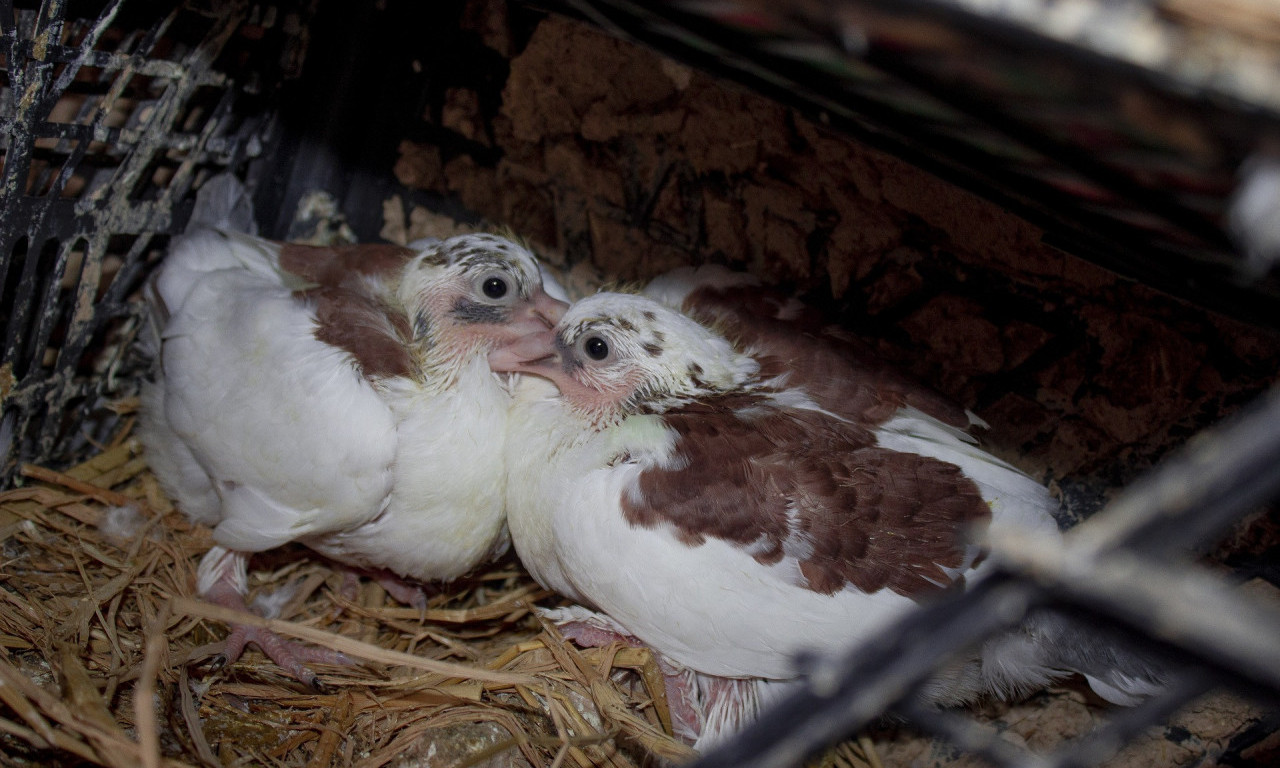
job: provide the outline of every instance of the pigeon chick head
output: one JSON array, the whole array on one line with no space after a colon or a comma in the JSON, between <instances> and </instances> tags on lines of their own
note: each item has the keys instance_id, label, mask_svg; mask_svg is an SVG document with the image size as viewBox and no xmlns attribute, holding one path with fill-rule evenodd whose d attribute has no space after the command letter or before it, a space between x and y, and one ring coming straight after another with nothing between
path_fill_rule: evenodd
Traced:
<instances>
[{"instance_id":1,"label":"pigeon chick head","mask_svg":"<svg viewBox=\"0 0 1280 768\"><path fill-rule=\"evenodd\" d=\"M490 353L489 364L494 370L535 374L551 380L571 407L593 421L615 421L639 413L658 413L698 397L750 387L759 368L753 359L736 351L727 340L684 315L643 296L606 292L581 300L570 307L554 328L532 334Z\"/></svg>"},{"instance_id":2,"label":"pigeon chick head","mask_svg":"<svg viewBox=\"0 0 1280 768\"><path fill-rule=\"evenodd\" d=\"M399 286L398 298L412 319L414 336L439 360L456 360L489 350L535 332L549 329L561 318L567 305L547 295L544 289L535 256L517 243L492 234L467 234L432 243L409 262Z\"/></svg>"}]
</instances>

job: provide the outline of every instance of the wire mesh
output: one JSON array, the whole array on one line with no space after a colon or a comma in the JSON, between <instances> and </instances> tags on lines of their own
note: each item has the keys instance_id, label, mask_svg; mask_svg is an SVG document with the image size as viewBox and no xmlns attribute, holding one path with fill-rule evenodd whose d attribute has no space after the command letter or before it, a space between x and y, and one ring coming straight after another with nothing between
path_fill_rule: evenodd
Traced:
<instances>
[{"instance_id":1,"label":"wire mesh","mask_svg":"<svg viewBox=\"0 0 1280 768\"><path fill-rule=\"evenodd\" d=\"M0 482L8 479L23 460L66 463L106 437L118 422L102 396L127 396L136 377L124 370L138 304L128 302L172 232L180 230L189 212L191 191L201 178L224 169L239 169L261 150L271 127L258 112L236 110L249 92L263 88L264 72L279 71L283 12L241 2L209 6L106 3L70 4L63 0L48 0L36 7L0 2L0 49L4 54L0 123L3 170L0 179L0 293L3 297L0 440Z\"/></svg>"}]
</instances>

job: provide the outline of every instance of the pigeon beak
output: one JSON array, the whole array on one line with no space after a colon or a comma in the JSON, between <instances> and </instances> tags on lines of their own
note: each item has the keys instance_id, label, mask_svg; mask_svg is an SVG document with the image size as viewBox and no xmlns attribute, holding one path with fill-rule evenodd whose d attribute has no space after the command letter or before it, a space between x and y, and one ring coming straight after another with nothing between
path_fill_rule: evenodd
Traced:
<instances>
[{"instance_id":1,"label":"pigeon beak","mask_svg":"<svg viewBox=\"0 0 1280 768\"><path fill-rule=\"evenodd\" d=\"M524 302L507 325L507 331L513 339L553 328L564 314L569 305L551 297L544 291L539 289L528 302Z\"/></svg>"},{"instance_id":2,"label":"pigeon beak","mask_svg":"<svg viewBox=\"0 0 1280 768\"><path fill-rule=\"evenodd\" d=\"M555 327L563 316L570 305L565 302L553 298L543 290L539 290L533 298L534 313L542 319L548 329Z\"/></svg>"},{"instance_id":3,"label":"pigeon beak","mask_svg":"<svg viewBox=\"0 0 1280 768\"><path fill-rule=\"evenodd\" d=\"M488 360L491 370L498 372L513 372L530 373L545 376L560 371L561 365L554 329L544 327L542 330L526 334L505 345L496 348L489 353Z\"/></svg>"}]
</instances>

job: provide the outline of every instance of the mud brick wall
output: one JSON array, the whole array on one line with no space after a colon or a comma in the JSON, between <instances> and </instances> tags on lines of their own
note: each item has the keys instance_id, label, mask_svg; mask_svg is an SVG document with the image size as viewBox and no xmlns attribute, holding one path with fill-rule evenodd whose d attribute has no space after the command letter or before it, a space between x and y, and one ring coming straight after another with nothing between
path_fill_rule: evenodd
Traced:
<instances>
[{"instance_id":1,"label":"mud brick wall","mask_svg":"<svg viewBox=\"0 0 1280 768\"><path fill-rule=\"evenodd\" d=\"M794 287L838 312L852 331L991 422L990 445L1040 478L1087 490L1077 504L1084 510L1191 434L1238 407L1276 378L1280 335L1190 306L1046 245L1039 229L970 193L829 130L761 97L575 22L492 0L479 0L462 10L463 43L502 63L479 83L473 72L454 83L436 81L421 119L431 141L404 140L394 174L407 187L457 199L471 211L507 225L568 265L612 281L643 279L675 265L713 261L747 269L772 283Z\"/></svg>"}]
</instances>

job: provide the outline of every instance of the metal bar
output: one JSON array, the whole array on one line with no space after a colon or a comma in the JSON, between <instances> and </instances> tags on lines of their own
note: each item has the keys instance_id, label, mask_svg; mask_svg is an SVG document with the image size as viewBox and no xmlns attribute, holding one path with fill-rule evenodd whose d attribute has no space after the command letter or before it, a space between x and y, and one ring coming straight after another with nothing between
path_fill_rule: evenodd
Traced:
<instances>
[{"instance_id":1,"label":"metal bar","mask_svg":"<svg viewBox=\"0 0 1280 768\"><path fill-rule=\"evenodd\" d=\"M109 197L103 197L96 202L84 201L78 209L87 213L91 209L101 210L116 202L127 200L137 182L137 178L150 163L155 151L154 138L157 134L156 126L171 127L173 106L169 101L173 94L173 83L158 100L147 121L140 129L139 146L131 147L123 162L116 168L109 185L120 193ZM147 57L163 33L172 23L181 8L175 8L146 33L129 59L129 63L118 73L100 104L98 114L94 121L96 126L109 114L138 67Z\"/></svg>"},{"instance_id":2,"label":"metal bar","mask_svg":"<svg viewBox=\"0 0 1280 768\"><path fill-rule=\"evenodd\" d=\"M1019 622L1033 604L1035 587L995 574L968 591L901 618L872 641L837 656L812 660L806 669L805 685L782 699L731 740L711 750L690 766L697 768L772 768L801 765L806 758L824 747L861 730L909 696L938 669L980 640Z\"/></svg>"},{"instance_id":3,"label":"metal bar","mask_svg":"<svg viewBox=\"0 0 1280 768\"><path fill-rule=\"evenodd\" d=\"M26 344L32 316L36 310L36 292L32 290L24 290L24 286L33 286L37 284L39 262L38 253L33 251L33 242L23 232L14 244L14 250L8 253L9 259L22 258L22 269L14 299L10 312L5 336L4 359L12 363L14 375L21 380L26 374L29 366L24 362L24 355L29 351ZM16 248L19 243L24 244L21 249Z\"/></svg>"},{"instance_id":4,"label":"metal bar","mask_svg":"<svg viewBox=\"0 0 1280 768\"><path fill-rule=\"evenodd\" d=\"M33 128L41 117L33 108L46 88L54 66L50 63L30 60L23 52L16 33L6 58L10 80L9 96L13 101L12 112L14 116L10 129L7 133L8 145L0 178L0 211L9 212L14 210L14 203L24 195L31 161L31 149L34 141ZM29 219L6 216L0 223L0 256L4 261L4 269L0 271L0 296L6 291L5 282L10 272L9 263L14 257L13 251L18 242L30 232ZM12 359L19 350L16 329L25 326L24 310L16 305L12 312L5 342L5 359ZM38 23L36 33L48 36L47 24ZM24 263L22 282L26 283L32 278Z\"/></svg>"},{"instance_id":5,"label":"metal bar","mask_svg":"<svg viewBox=\"0 0 1280 768\"><path fill-rule=\"evenodd\" d=\"M66 245L53 236L37 243L32 243L33 251L28 252L28 261L35 261L39 270L35 283L30 284L31 293L38 303L39 312L28 335L27 352L31 360L28 372L44 368L44 358L48 343L62 313L62 307L59 301L60 285L68 262ZM39 285L43 290L36 290Z\"/></svg>"},{"instance_id":6,"label":"metal bar","mask_svg":"<svg viewBox=\"0 0 1280 768\"><path fill-rule=\"evenodd\" d=\"M57 63L78 62L81 66L110 71L129 69L136 74L163 79L176 80L196 76L203 83L219 84L224 78L220 73L209 72L197 73L187 69L183 63L170 61L165 59L144 59L140 61L135 59L135 54L122 54L108 51L90 50L80 47L57 44L46 47L43 60ZM23 40L22 44L30 48L30 41ZM67 89L73 88L73 84L68 82Z\"/></svg>"},{"instance_id":7,"label":"metal bar","mask_svg":"<svg viewBox=\"0 0 1280 768\"><path fill-rule=\"evenodd\" d=\"M1280 613L1252 599L1181 558L1170 564L1162 559L1125 550L1099 554L1075 544L1071 538L1059 548L1017 534L1006 534L993 541L992 561L997 567L1031 580L1050 599L1102 615L1138 633L1179 650L1238 678L1239 685L1265 687L1280 695Z\"/></svg>"},{"instance_id":8,"label":"metal bar","mask_svg":"<svg viewBox=\"0 0 1280 768\"><path fill-rule=\"evenodd\" d=\"M1081 556L1090 556L1124 547L1150 554L1168 553L1206 543L1249 510L1280 494L1280 392L1278 385L1251 403L1234 417L1193 437L1182 449L1162 462L1158 469L1136 480L1101 513L1072 530L1068 537Z\"/></svg>"},{"instance_id":9,"label":"metal bar","mask_svg":"<svg viewBox=\"0 0 1280 768\"><path fill-rule=\"evenodd\" d=\"M67 61L67 66L63 69L54 85L55 94L60 96L75 78L80 69L93 54L93 49L103 34L115 18L118 12L123 0L113 0L102 12L91 30L76 48L69 49L76 55Z\"/></svg>"},{"instance_id":10,"label":"metal bar","mask_svg":"<svg viewBox=\"0 0 1280 768\"><path fill-rule=\"evenodd\" d=\"M100 324L120 316L125 308L126 294L133 280L145 265L144 257L155 235L150 232L140 232L123 258L123 263L97 305Z\"/></svg>"},{"instance_id":11,"label":"metal bar","mask_svg":"<svg viewBox=\"0 0 1280 768\"><path fill-rule=\"evenodd\" d=\"M66 141L101 142L110 145L109 149L116 154L123 154L133 149L143 134L136 129L122 128L108 128L97 124L40 122L33 127L33 135L37 138L52 138ZM222 154L233 150L239 143L235 137L210 136L202 141L203 135L174 131L160 137L155 146L160 148L188 151L201 146L208 154ZM0 133L9 133L13 126L12 121L0 121ZM32 148L33 157L48 156L53 150L43 150ZM71 153L64 149L63 154Z\"/></svg>"},{"instance_id":12,"label":"metal bar","mask_svg":"<svg viewBox=\"0 0 1280 768\"><path fill-rule=\"evenodd\" d=\"M114 0L103 12L90 32L81 43L77 57L64 66L47 97L48 104L50 111L65 92L67 87L74 79L94 46L115 17L123 0ZM49 198L59 198L73 176L89 145L88 141L81 140L74 143L61 166L47 194ZM93 126L95 130L99 126L104 115L99 112ZM51 112L44 111L45 116Z\"/></svg>"}]
</instances>

